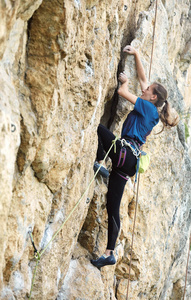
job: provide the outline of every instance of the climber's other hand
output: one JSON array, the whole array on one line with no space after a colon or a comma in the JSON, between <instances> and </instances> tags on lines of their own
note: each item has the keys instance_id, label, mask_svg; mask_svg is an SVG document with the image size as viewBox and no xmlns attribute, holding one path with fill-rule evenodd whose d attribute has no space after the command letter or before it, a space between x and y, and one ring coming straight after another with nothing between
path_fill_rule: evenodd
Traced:
<instances>
[{"instance_id":1,"label":"climber's other hand","mask_svg":"<svg viewBox=\"0 0 191 300\"><path fill-rule=\"evenodd\" d=\"M127 76L124 72L119 74L119 79L118 77L119 80L122 84L126 82L128 82L128 80Z\"/></svg>"},{"instance_id":2,"label":"climber's other hand","mask_svg":"<svg viewBox=\"0 0 191 300\"><path fill-rule=\"evenodd\" d=\"M128 45L124 47L123 52L127 52L126 53L135 55L137 51L136 52L135 48L131 47L133 46Z\"/></svg>"}]
</instances>

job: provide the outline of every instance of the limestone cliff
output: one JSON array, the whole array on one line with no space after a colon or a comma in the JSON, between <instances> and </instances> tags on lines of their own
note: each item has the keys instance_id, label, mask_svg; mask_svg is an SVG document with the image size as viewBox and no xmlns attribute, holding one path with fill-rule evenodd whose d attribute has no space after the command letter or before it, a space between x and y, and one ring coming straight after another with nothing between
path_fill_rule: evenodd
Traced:
<instances>
[{"instance_id":1,"label":"limestone cliff","mask_svg":"<svg viewBox=\"0 0 191 300\"><path fill-rule=\"evenodd\" d=\"M156 0L31 0L0 0L0 139L1 143L0 160L0 185L1 191L0 212L0 295L0 299L27 299L30 292L35 265L34 252L28 232L31 231L38 251L43 250L77 203L86 189L94 174L93 169L97 146L97 135L96 130L99 123L109 124L114 133L119 135L124 118L132 108L125 100L118 97L116 93L118 72L125 70L128 75L131 91L139 95L134 61L133 57L124 55L121 48L130 43L140 51L143 63L148 76L150 63ZM157 18L151 81L160 81L168 88L169 100L179 113L181 121L177 127L156 135L161 129L160 123L148 139L145 148L151 155L150 169L140 177L139 201L135 234L129 300L142 299L179 300L183 298L189 238L191 230L191 163L190 159L191 105L190 95L191 91L191 0L158 0ZM117 264L111 267L105 267L101 272L90 264L90 258L102 254L106 245L107 226L106 203L107 182L98 176L84 196L70 218L42 255L38 266L32 293L32 299L38 300L109 299L126 299L126 294L133 220L135 203L131 186L127 185L121 204L121 217L122 225L115 253ZM186 293L186 300L191 299L191 286L188 281Z\"/></svg>"}]
</instances>

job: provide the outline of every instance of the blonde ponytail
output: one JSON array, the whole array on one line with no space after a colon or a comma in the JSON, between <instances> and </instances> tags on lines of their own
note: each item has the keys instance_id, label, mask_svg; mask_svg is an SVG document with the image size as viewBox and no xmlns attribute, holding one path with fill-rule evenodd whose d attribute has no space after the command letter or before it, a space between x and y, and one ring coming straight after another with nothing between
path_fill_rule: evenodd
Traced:
<instances>
[{"instance_id":1,"label":"blonde ponytail","mask_svg":"<svg viewBox=\"0 0 191 300\"><path fill-rule=\"evenodd\" d=\"M165 127L173 127L177 125L179 121L179 116L175 109L171 107L170 103L166 100L165 99L165 104L162 109L159 115L160 119Z\"/></svg>"}]
</instances>

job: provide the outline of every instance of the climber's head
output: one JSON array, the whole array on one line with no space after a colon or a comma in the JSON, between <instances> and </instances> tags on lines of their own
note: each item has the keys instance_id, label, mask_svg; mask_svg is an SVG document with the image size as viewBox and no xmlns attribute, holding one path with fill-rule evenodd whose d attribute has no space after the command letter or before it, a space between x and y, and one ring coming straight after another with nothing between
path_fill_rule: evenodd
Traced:
<instances>
[{"instance_id":1,"label":"climber's head","mask_svg":"<svg viewBox=\"0 0 191 300\"><path fill-rule=\"evenodd\" d=\"M155 82L152 84L153 88L153 93L156 97L156 100L154 104L157 107L161 107L166 103L167 95L167 90L159 83Z\"/></svg>"},{"instance_id":2,"label":"climber's head","mask_svg":"<svg viewBox=\"0 0 191 300\"><path fill-rule=\"evenodd\" d=\"M142 90L142 93L141 98L148 101L153 103L156 107L161 107L164 103L167 97L167 93L166 89L160 84L155 82L149 86L144 90Z\"/></svg>"},{"instance_id":3,"label":"climber's head","mask_svg":"<svg viewBox=\"0 0 191 300\"><path fill-rule=\"evenodd\" d=\"M154 84L151 85L146 88L147 89L142 90L142 93L141 98L148 101L152 102L154 104L156 102L157 98L157 94L154 92L154 88L155 88Z\"/></svg>"},{"instance_id":4,"label":"climber's head","mask_svg":"<svg viewBox=\"0 0 191 300\"><path fill-rule=\"evenodd\" d=\"M168 127L172 127L177 125L179 121L179 116L175 109L171 107L170 103L166 100L167 98L167 93L166 89L159 83L155 82L152 85L148 86L148 88L142 91L142 93L141 98L148 101L152 103L157 107L159 114L160 120L162 121L163 125Z\"/></svg>"},{"instance_id":5,"label":"climber's head","mask_svg":"<svg viewBox=\"0 0 191 300\"><path fill-rule=\"evenodd\" d=\"M142 93L141 98L148 101L152 103L157 107L162 107L165 102L167 97L167 93L166 89L160 84L155 82L149 86L144 90L142 90Z\"/></svg>"}]
</instances>

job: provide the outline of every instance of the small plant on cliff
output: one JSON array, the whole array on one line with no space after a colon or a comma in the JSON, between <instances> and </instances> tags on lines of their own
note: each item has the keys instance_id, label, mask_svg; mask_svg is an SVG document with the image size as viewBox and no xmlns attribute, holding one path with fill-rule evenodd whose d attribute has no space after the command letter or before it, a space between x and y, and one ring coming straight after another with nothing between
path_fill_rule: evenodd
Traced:
<instances>
[{"instance_id":1,"label":"small plant on cliff","mask_svg":"<svg viewBox=\"0 0 191 300\"><path fill-rule=\"evenodd\" d=\"M184 112L180 114L180 117L183 121L184 119L185 134L185 139L187 143L187 140L190 135L188 123L189 123L189 120L191 116L191 111L190 109L187 111L182 111Z\"/></svg>"},{"instance_id":2,"label":"small plant on cliff","mask_svg":"<svg viewBox=\"0 0 191 300\"><path fill-rule=\"evenodd\" d=\"M190 136L189 131L189 129L187 123L186 122L184 123L185 127L185 135L186 143L189 136Z\"/></svg>"}]
</instances>

